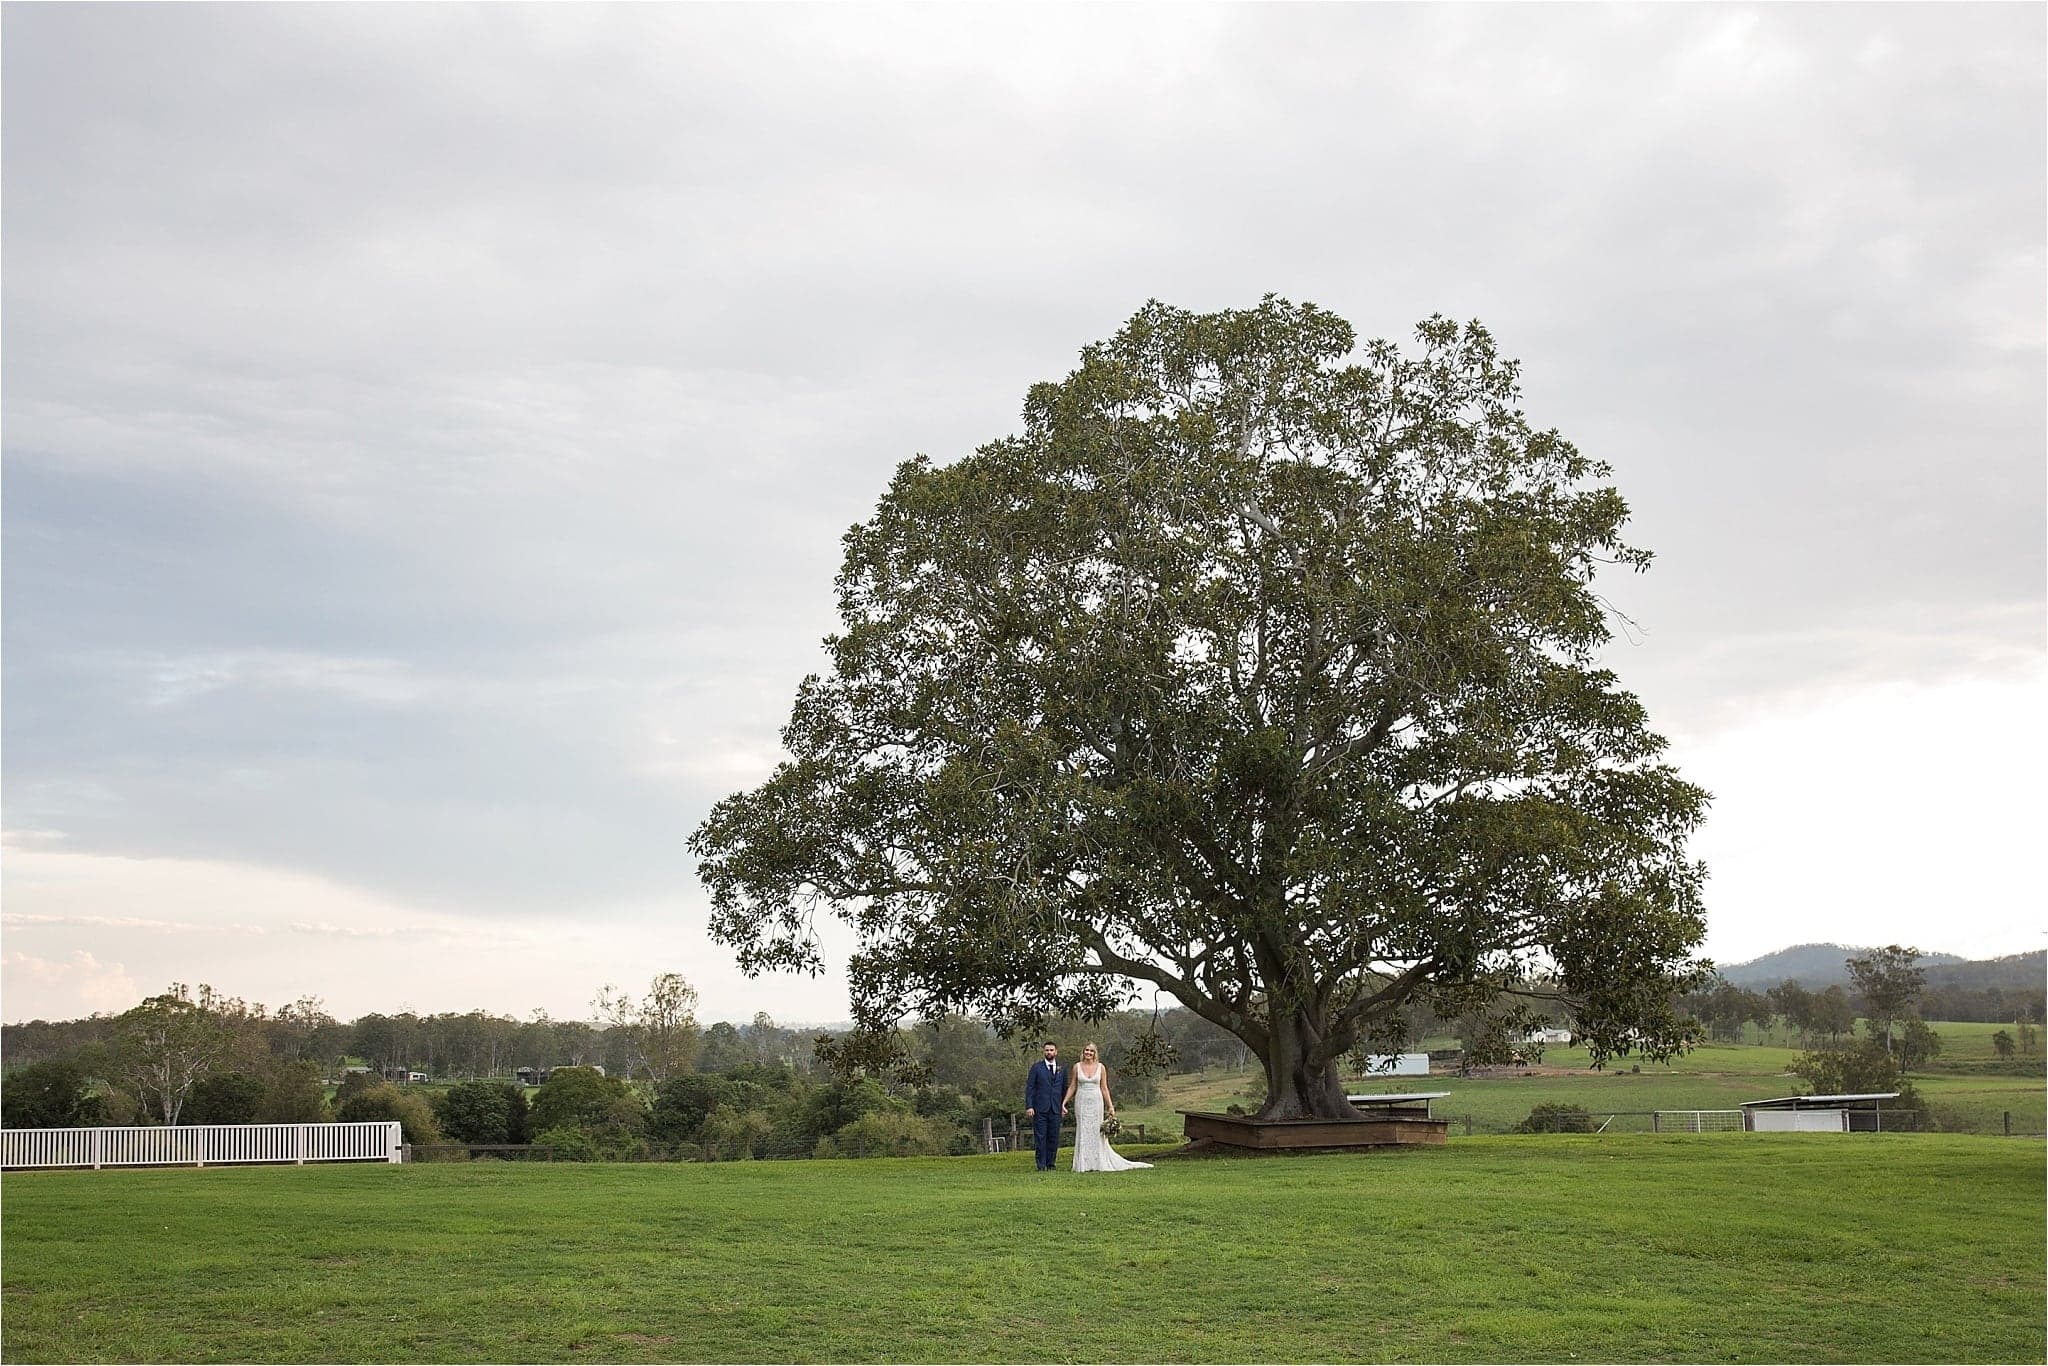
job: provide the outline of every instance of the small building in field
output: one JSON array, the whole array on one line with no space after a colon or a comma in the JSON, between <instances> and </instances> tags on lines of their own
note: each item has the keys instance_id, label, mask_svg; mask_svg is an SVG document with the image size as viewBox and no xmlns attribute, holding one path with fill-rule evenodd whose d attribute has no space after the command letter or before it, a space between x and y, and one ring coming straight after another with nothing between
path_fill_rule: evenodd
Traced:
<instances>
[{"instance_id":1,"label":"small building in field","mask_svg":"<svg viewBox=\"0 0 2048 1366\"><path fill-rule=\"evenodd\" d=\"M1742 1103L1745 1130L1757 1132L1877 1132L1886 1129L1883 1102L1897 1099L1900 1093L1896 1092L1794 1096ZM1910 1127L1904 1116L1895 1110L1894 1128Z\"/></svg>"},{"instance_id":2,"label":"small building in field","mask_svg":"<svg viewBox=\"0 0 2048 1366\"><path fill-rule=\"evenodd\" d=\"M1368 1076L1428 1076L1430 1068L1430 1053L1404 1053L1396 1055L1374 1055L1367 1059L1365 1071Z\"/></svg>"}]
</instances>

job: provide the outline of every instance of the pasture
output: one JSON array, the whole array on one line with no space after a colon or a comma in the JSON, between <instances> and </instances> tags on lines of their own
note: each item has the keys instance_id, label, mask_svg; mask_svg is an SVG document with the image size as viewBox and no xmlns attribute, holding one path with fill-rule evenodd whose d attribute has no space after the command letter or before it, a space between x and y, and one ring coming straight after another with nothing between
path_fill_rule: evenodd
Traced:
<instances>
[{"instance_id":1,"label":"pasture","mask_svg":"<svg viewBox=\"0 0 2048 1366\"><path fill-rule=\"evenodd\" d=\"M8 1361L853 1360L2013 1361L2044 1357L2044 1177L2038 1142L1944 1135L1729 1135L1463 1138L1433 1151L1279 1159L1179 1159L1127 1176L1036 1175L1028 1157L662 1165L496 1165L13 1173L4 1180L1 1351Z\"/></svg>"},{"instance_id":2,"label":"pasture","mask_svg":"<svg viewBox=\"0 0 2048 1366\"><path fill-rule=\"evenodd\" d=\"M1505 1133L1542 1103L1573 1103L1597 1114L1632 1111L1734 1109L1745 1101L1809 1091L1811 1086L1786 1071L1803 1050L1785 1046L1706 1044L1664 1064L1621 1058L1596 1073L1584 1048L1549 1046L1530 1074L1354 1078L1352 1085L1363 1091L1448 1091L1449 1097L1435 1104L1435 1114L1453 1120L1453 1133L1464 1134L1467 1119L1474 1134ZM2048 1093L2041 1056L1995 1065L1990 1036L2005 1025L1936 1022L1944 1052L1929 1069L1914 1074L1913 1081L1944 1131L1997 1135L2010 1112L2014 1133L2039 1134L2048 1129ZM1215 1070L1166 1077L1153 1103L1123 1107L1124 1119L1147 1124L1147 1133L1178 1134L1180 1109L1222 1110L1234 1103L1254 1110L1264 1099L1263 1083L1256 1070ZM1454 1041L1432 1040L1431 1047Z\"/></svg>"}]
</instances>

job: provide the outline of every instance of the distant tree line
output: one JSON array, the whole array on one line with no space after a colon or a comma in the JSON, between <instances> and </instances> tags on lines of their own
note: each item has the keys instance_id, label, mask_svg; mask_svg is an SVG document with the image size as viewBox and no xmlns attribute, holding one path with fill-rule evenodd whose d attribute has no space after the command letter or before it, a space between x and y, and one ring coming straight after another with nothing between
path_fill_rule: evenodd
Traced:
<instances>
[{"instance_id":1,"label":"distant tree line","mask_svg":"<svg viewBox=\"0 0 2048 1366\"><path fill-rule=\"evenodd\" d=\"M2013 1024L2015 1032L2008 1037L2033 1037L2045 1018L2042 987L1970 986L1927 982L1930 971L1920 965L1916 949L1893 945L1844 959L1850 983L1812 991L1793 978L1761 992L1716 978L1700 990L1680 998L1681 1006L1701 1022L1708 1039L1739 1042L1746 1026L1754 1026L1760 1041L1777 1031L1788 1044L1796 1038L1800 1045L1833 1044L1853 1034L1857 1018L1870 1018L1890 1025L1895 1042L1912 1025L1917 1041L1924 1043L1925 1020Z\"/></svg>"},{"instance_id":2,"label":"distant tree line","mask_svg":"<svg viewBox=\"0 0 2048 1366\"><path fill-rule=\"evenodd\" d=\"M744 1023L697 1024L694 992L678 975L663 974L639 997L607 987L594 1000L592 1021L562 1021L538 1011L525 1020L483 1012L370 1014L341 1023L310 997L273 1010L181 983L121 1014L8 1026L0 1038L0 1104L7 1127L397 1120L412 1144L544 1144L558 1156L730 1158L967 1151L979 1147L983 1121L1004 1134L1021 1104L1022 1076L1039 1038L1006 1040L979 1022L955 1015L902 1028L899 1043L907 1066L865 1076L857 1060L836 1056L832 1034L777 1025L765 1012ZM1186 1011L1116 1013L1101 1021L1053 1020L1039 1033L1064 1041L1075 1056L1085 1040L1098 1043L1127 1105L1151 1102L1163 1069L1246 1065L1240 1041ZM536 1089L516 1080L519 1069L547 1077ZM409 1085L414 1073L429 1075L434 1086Z\"/></svg>"},{"instance_id":3,"label":"distant tree line","mask_svg":"<svg viewBox=\"0 0 2048 1366\"><path fill-rule=\"evenodd\" d=\"M1041 1038L1051 1038L1076 1057L1083 1042L1097 1042L1127 1107L1152 1103L1163 1074L1248 1067L1253 1061L1240 1040L1187 1009L1118 1011L1095 1023L1058 1017L1028 1036L1006 1039L979 1021L954 1015L899 1028L887 1067L868 1067L850 1038L779 1025L763 1012L744 1023L697 1024L695 992L677 974L661 974L640 997L605 987L587 1021L471 1013L374 1013L341 1023L310 997L274 1009L179 984L121 1014L7 1026L0 1035L0 1107L7 1127L397 1120L413 1144L545 1145L558 1156L718 1159L976 1151L984 1123L1004 1134L1021 1106L1021 1077ZM1809 991L1793 980L1760 993L1720 981L1676 1001L1704 1038L1740 1041L1748 1027L1808 1049L1793 1069L1821 1090L1890 1090L1940 1053L1941 1039L1924 1021L1949 1007L1943 989L1928 987L1913 950L1894 945L1849 961L1853 987ZM1539 981L1515 1000L1442 1017L1419 1005L1404 1022L1404 1038L1456 1037L1469 1061L1533 1056L1520 1030L1571 1023L1567 1005ZM2019 1016L1992 1041L2000 1058L2031 1057L2040 1050L2038 992L2031 1017ZM514 1079L521 1068L547 1077L536 1089ZM415 1072L432 1077L433 1087L407 1085Z\"/></svg>"}]
</instances>

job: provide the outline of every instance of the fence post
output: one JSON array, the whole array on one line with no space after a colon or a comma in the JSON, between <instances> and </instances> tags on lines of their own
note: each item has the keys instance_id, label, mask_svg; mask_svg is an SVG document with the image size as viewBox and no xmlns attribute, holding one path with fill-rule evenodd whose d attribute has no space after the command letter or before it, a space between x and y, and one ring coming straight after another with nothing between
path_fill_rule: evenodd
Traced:
<instances>
[{"instance_id":1,"label":"fence post","mask_svg":"<svg viewBox=\"0 0 2048 1366\"><path fill-rule=\"evenodd\" d=\"M2011 1136L2011 1115L2009 1110L2003 1113L2003 1131L2005 1136Z\"/></svg>"},{"instance_id":2,"label":"fence post","mask_svg":"<svg viewBox=\"0 0 2048 1366\"><path fill-rule=\"evenodd\" d=\"M103 1160L105 1129L96 1127L93 1131L92 1144L92 1168L98 1170L102 1168ZM2009 1113L2008 1115L2008 1132L2009 1130Z\"/></svg>"},{"instance_id":3,"label":"fence post","mask_svg":"<svg viewBox=\"0 0 2048 1366\"><path fill-rule=\"evenodd\" d=\"M194 1126L195 1137L194 1146L197 1167L203 1169L206 1163L209 1130L207 1126Z\"/></svg>"},{"instance_id":4,"label":"fence post","mask_svg":"<svg viewBox=\"0 0 2048 1366\"><path fill-rule=\"evenodd\" d=\"M1472 1136L1473 1132L1473 1116L1469 1113L1463 1117L1464 1119L1464 1136Z\"/></svg>"},{"instance_id":5,"label":"fence post","mask_svg":"<svg viewBox=\"0 0 2048 1366\"><path fill-rule=\"evenodd\" d=\"M308 1135L306 1125L302 1123L296 1126L295 1139L295 1164L304 1165Z\"/></svg>"},{"instance_id":6,"label":"fence post","mask_svg":"<svg viewBox=\"0 0 2048 1366\"><path fill-rule=\"evenodd\" d=\"M397 1121L387 1121L387 1164L401 1164L404 1158L401 1143L401 1124Z\"/></svg>"},{"instance_id":7,"label":"fence post","mask_svg":"<svg viewBox=\"0 0 2048 1366\"><path fill-rule=\"evenodd\" d=\"M1653 1133L1661 1133L1661 1112L1652 1111Z\"/></svg>"},{"instance_id":8,"label":"fence post","mask_svg":"<svg viewBox=\"0 0 2048 1366\"><path fill-rule=\"evenodd\" d=\"M993 1153L995 1149L993 1131L993 1120L991 1116L984 1116L982 1122L983 1154Z\"/></svg>"}]
</instances>

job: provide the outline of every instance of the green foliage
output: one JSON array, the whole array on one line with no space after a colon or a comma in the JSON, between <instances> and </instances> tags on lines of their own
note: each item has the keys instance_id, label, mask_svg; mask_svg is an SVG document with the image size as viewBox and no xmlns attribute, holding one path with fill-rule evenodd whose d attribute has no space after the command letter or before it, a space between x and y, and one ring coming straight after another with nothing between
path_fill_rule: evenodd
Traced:
<instances>
[{"instance_id":1,"label":"green foliage","mask_svg":"<svg viewBox=\"0 0 2048 1366\"><path fill-rule=\"evenodd\" d=\"M213 1069L234 1039L219 1015L185 997L181 988L148 999L116 1018L112 1059L124 1082L148 1109L154 1122L176 1125L192 1088Z\"/></svg>"},{"instance_id":2,"label":"green foliage","mask_svg":"<svg viewBox=\"0 0 2048 1366\"><path fill-rule=\"evenodd\" d=\"M49 1128L90 1127L109 1122L92 1076L76 1058L61 1058L8 1070L0 1081L0 1125L9 1128Z\"/></svg>"},{"instance_id":3,"label":"green foliage","mask_svg":"<svg viewBox=\"0 0 2048 1366\"><path fill-rule=\"evenodd\" d=\"M1789 1072L1810 1082L1813 1094L1827 1095L1899 1093L1896 1108L1918 1110L1926 1108L1922 1097L1903 1073L1897 1056L1887 1052L1881 1039L1871 1039L1853 1048L1813 1051L1802 1054L1790 1065Z\"/></svg>"},{"instance_id":4,"label":"green foliage","mask_svg":"<svg viewBox=\"0 0 2048 1366\"><path fill-rule=\"evenodd\" d=\"M2016 1050L2014 1036L2008 1031L2000 1029L1993 1036L1993 1044L1998 1057L2002 1060L2012 1059Z\"/></svg>"},{"instance_id":5,"label":"green foliage","mask_svg":"<svg viewBox=\"0 0 2048 1366\"><path fill-rule=\"evenodd\" d=\"M1855 1018L1854 1006L1847 993L1840 985L1834 985L1815 995L1811 1007L1813 1027L1816 1032L1823 1033L1832 1041L1847 1035L1853 1031Z\"/></svg>"},{"instance_id":6,"label":"green foliage","mask_svg":"<svg viewBox=\"0 0 2048 1366\"><path fill-rule=\"evenodd\" d=\"M875 1110L864 1114L819 1143L816 1153L819 1157L896 1157L938 1155L947 1151L949 1130L927 1118L899 1111Z\"/></svg>"},{"instance_id":7,"label":"green foliage","mask_svg":"<svg viewBox=\"0 0 2048 1366\"><path fill-rule=\"evenodd\" d=\"M534 1132L531 1139L533 1145L552 1149L552 1159L561 1161L592 1162L603 1160L603 1153L597 1141L589 1131L573 1125L563 1125Z\"/></svg>"},{"instance_id":8,"label":"green foliage","mask_svg":"<svg viewBox=\"0 0 2048 1366\"><path fill-rule=\"evenodd\" d=\"M348 1072L342 1077L331 1103L337 1110L356 1096L375 1088L387 1084L378 1076L368 1072Z\"/></svg>"},{"instance_id":9,"label":"green foliage","mask_svg":"<svg viewBox=\"0 0 2048 1366\"><path fill-rule=\"evenodd\" d=\"M637 1092L621 1078L609 1076L590 1068L556 1068L532 1098L527 1124L531 1132L557 1132L573 1128L585 1134L601 1158L617 1160L645 1151L649 1110Z\"/></svg>"},{"instance_id":10,"label":"green foliage","mask_svg":"<svg viewBox=\"0 0 2048 1366\"><path fill-rule=\"evenodd\" d=\"M1899 1022L1899 1036L1893 1046L1902 1073L1919 1068L1930 1062L1942 1053L1943 1045L1940 1036L1920 1018L1910 1016Z\"/></svg>"},{"instance_id":11,"label":"green foliage","mask_svg":"<svg viewBox=\"0 0 2048 1366\"><path fill-rule=\"evenodd\" d=\"M808 1142L834 1134L868 1113L898 1107L900 1103L872 1078L836 1081L813 1089L803 1100L796 1131Z\"/></svg>"},{"instance_id":12,"label":"green foliage","mask_svg":"<svg viewBox=\"0 0 2048 1366\"><path fill-rule=\"evenodd\" d=\"M1926 972L1917 965L1921 955L1915 948L1894 944L1847 960L1846 966L1862 1002L1871 1030L1882 1037L1889 1052L1892 1044L1893 1023L1906 1014L1924 985Z\"/></svg>"},{"instance_id":13,"label":"green foliage","mask_svg":"<svg viewBox=\"0 0 2048 1366\"><path fill-rule=\"evenodd\" d=\"M701 1127L701 1136L719 1160L749 1160L762 1155L765 1147L775 1133L775 1125L770 1116L762 1111L728 1103L711 1112Z\"/></svg>"},{"instance_id":14,"label":"green foliage","mask_svg":"<svg viewBox=\"0 0 2048 1366\"><path fill-rule=\"evenodd\" d=\"M323 1121L327 1115L327 1105L317 1066L309 1061L288 1061L274 1068L266 1079L257 1121L265 1123L311 1123Z\"/></svg>"},{"instance_id":15,"label":"green foliage","mask_svg":"<svg viewBox=\"0 0 2048 1366\"><path fill-rule=\"evenodd\" d=\"M1591 1113L1582 1106L1570 1103L1550 1102L1536 1105L1525 1119L1515 1126L1515 1131L1523 1133L1592 1133L1595 1127Z\"/></svg>"},{"instance_id":16,"label":"green foliage","mask_svg":"<svg viewBox=\"0 0 2048 1366\"><path fill-rule=\"evenodd\" d=\"M528 1105L522 1086L489 1080L460 1083L436 1095L433 1105L442 1132L453 1141L480 1144L517 1144L526 1142Z\"/></svg>"},{"instance_id":17,"label":"green foliage","mask_svg":"<svg viewBox=\"0 0 2048 1366\"><path fill-rule=\"evenodd\" d=\"M664 1081L657 1087L649 1123L650 1134L657 1142L670 1144L699 1142L705 1121L711 1112L728 1097L732 1085L723 1077L698 1073L690 1073Z\"/></svg>"},{"instance_id":18,"label":"green foliage","mask_svg":"<svg viewBox=\"0 0 2048 1366\"><path fill-rule=\"evenodd\" d=\"M593 1003L597 1017L608 1025L608 1043L616 1042L625 1048L624 1072L627 1077L643 1075L656 1083L687 1072L697 1052L700 1032L693 1012L699 995L679 974L666 973L655 976L645 996L639 999L606 985Z\"/></svg>"},{"instance_id":19,"label":"green foliage","mask_svg":"<svg viewBox=\"0 0 2048 1366\"><path fill-rule=\"evenodd\" d=\"M793 758L758 788L719 802L690 841L713 900L713 930L749 971L814 969L821 909L851 922L863 944L852 963L856 1021L878 1041L904 1016L973 1012L1007 1032L1059 1014L1098 1019L1143 982L1228 1030L1265 1064L1268 1115L1346 1114L1336 1067L1361 1038L1392 1045L1418 1004L1455 1016L1545 972L1598 1052L1666 1056L1692 1038L1669 1002L1697 980L1703 870L1684 852L1707 798L1667 765L1641 705L1596 660L1610 633L1595 570L1649 561L1620 539L1627 508L1599 465L1516 409L1518 374L1482 327L1433 318L1417 329L1418 353L1357 339L1341 318L1269 297L1257 309L1200 315L1150 303L1063 382L1030 389L1023 430L949 466L906 461L870 520L848 532L830 674L804 681L784 735Z\"/></svg>"},{"instance_id":20,"label":"green foliage","mask_svg":"<svg viewBox=\"0 0 2048 1366\"><path fill-rule=\"evenodd\" d=\"M204 1077L194 1084L180 1117L181 1124L249 1124L258 1122L266 1090L264 1081L260 1078L237 1072L217 1072Z\"/></svg>"},{"instance_id":21,"label":"green foliage","mask_svg":"<svg viewBox=\"0 0 2048 1366\"><path fill-rule=\"evenodd\" d=\"M335 1105L334 1118L338 1122L385 1121L397 1120L401 1124L403 1141L410 1144L430 1144L439 1142L442 1136L429 1103L418 1094L387 1083L380 1082L357 1091Z\"/></svg>"},{"instance_id":22,"label":"green foliage","mask_svg":"<svg viewBox=\"0 0 2048 1366\"><path fill-rule=\"evenodd\" d=\"M637 1104L637 1095L623 1079L606 1075L588 1067L555 1068L531 1099L529 1124L535 1131L565 1126L595 1126L614 1122L621 1102Z\"/></svg>"}]
</instances>

